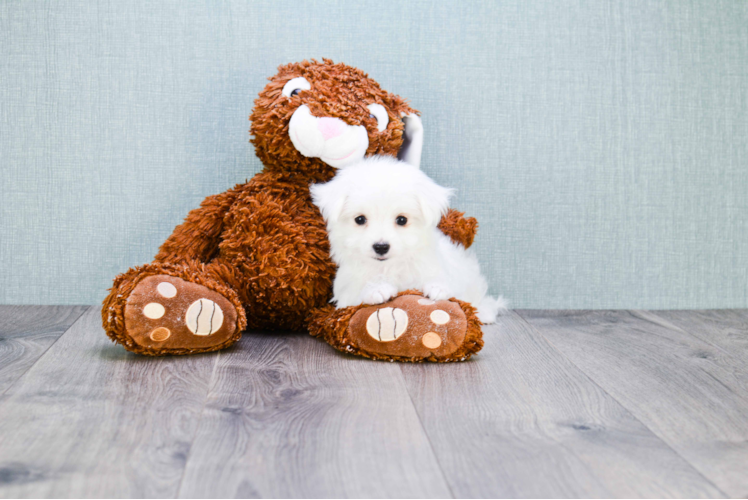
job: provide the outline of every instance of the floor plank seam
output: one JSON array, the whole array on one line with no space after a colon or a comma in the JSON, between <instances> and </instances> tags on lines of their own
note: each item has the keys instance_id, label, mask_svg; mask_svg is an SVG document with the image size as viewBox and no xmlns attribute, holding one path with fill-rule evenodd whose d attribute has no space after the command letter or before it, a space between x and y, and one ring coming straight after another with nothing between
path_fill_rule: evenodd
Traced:
<instances>
[{"instance_id":1,"label":"floor plank seam","mask_svg":"<svg viewBox=\"0 0 748 500\"><path fill-rule=\"evenodd\" d=\"M416 406L412 396L405 381L405 375L402 370L402 365L398 367L401 375L401 381L409 398L413 409L418 419L419 424L429 444L429 447L442 475L444 482L447 487L452 499L458 498L455 494L449 481L445 473L439 457L434 448L431 437L425 427L423 423L421 415Z\"/></svg>"},{"instance_id":2,"label":"floor plank seam","mask_svg":"<svg viewBox=\"0 0 748 500\"><path fill-rule=\"evenodd\" d=\"M180 498L181 492L189 462L192 455L192 450L200 428L208 401L212 392L215 378L219 363L218 362L222 353L219 351L215 353L214 364L205 397L192 438L189 449L186 456L182 473L176 493L175 498Z\"/></svg>"},{"instance_id":3,"label":"floor plank seam","mask_svg":"<svg viewBox=\"0 0 748 500\"><path fill-rule=\"evenodd\" d=\"M641 317L646 313L654 315L664 323L666 323L668 328L681 332L690 336L699 341L707 344L713 348L722 352L728 356L733 357L732 353L726 349L712 342L707 339L697 335L669 321L666 317L662 316L655 310L633 310L641 316L636 316L640 319L646 320L646 318Z\"/></svg>"},{"instance_id":4,"label":"floor plank seam","mask_svg":"<svg viewBox=\"0 0 748 500\"><path fill-rule=\"evenodd\" d=\"M643 317L645 313L652 314L665 323L674 330L688 336L698 342L706 344L712 348L721 352L730 359L740 362L739 364L743 364L741 358L737 358L728 350L694 333L671 322L666 318L658 314L654 311L649 311L635 310L635 312L640 314L636 318L647 322L647 317ZM748 394L740 393L729 386L712 374L702 368L699 368L701 372L710 378L715 382L743 401L748 403Z\"/></svg>"},{"instance_id":5,"label":"floor plank seam","mask_svg":"<svg viewBox=\"0 0 748 500\"><path fill-rule=\"evenodd\" d=\"M663 445L670 449L696 472L709 484L710 484L726 498L731 498L728 494L720 488L709 478L693 463L685 457L660 436L657 432L649 427L624 404L596 382L589 374L580 367L572 360L557 348L555 344L543 334L544 333L527 320L521 312L514 310L518 317L530 328L536 332L547 342L549 346L578 370L586 378L619 405L635 420L648 430L661 441Z\"/></svg>"},{"instance_id":6,"label":"floor plank seam","mask_svg":"<svg viewBox=\"0 0 748 500\"><path fill-rule=\"evenodd\" d=\"M707 338L703 337L692 332L692 331L673 323L667 318L658 313L656 310L645 310L643 311L637 310L637 312L650 313L668 325L668 327L683 333L701 342L702 342L723 353L730 358L744 362L743 357L736 357L733 352L722 346L713 342Z\"/></svg>"},{"instance_id":7,"label":"floor plank seam","mask_svg":"<svg viewBox=\"0 0 748 500\"><path fill-rule=\"evenodd\" d=\"M27 373L35 367L40 360L44 358L49 351L73 326L90 310L92 306L86 306L81 312L64 332L59 335L44 351L33 363L4 390L0 394L0 399L12 388L22 380L23 380Z\"/></svg>"}]
</instances>

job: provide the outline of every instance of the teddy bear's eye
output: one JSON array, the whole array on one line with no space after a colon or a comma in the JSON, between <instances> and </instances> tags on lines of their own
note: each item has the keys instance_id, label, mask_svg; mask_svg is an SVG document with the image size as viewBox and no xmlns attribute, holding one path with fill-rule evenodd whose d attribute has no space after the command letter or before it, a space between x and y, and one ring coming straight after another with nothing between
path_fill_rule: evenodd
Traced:
<instances>
[{"instance_id":1,"label":"teddy bear's eye","mask_svg":"<svg viewBox=\"0 0 748 500\"><path fill-rule=\"evenodd\" d=\"M282 90L282 95L289 98L293 96L298 95L300 91L305 90L311 89L311 85L305 78L301 77L297 77L288 81L284 86Z\"/></svg>"},{"instance_id":2,"label":"teddy bear's eye","mask_svg":"<svg viewBox=\"0 0 748 500\"><path fill-rule=\"evenodd\" d=\"M396 221L397 225L401 226L405 226L407 224L408 220L405 216L398 216L396 219Z\"/></svg>"},{"instance_id":3,"label":"teddy bear's eye","mask_svg":"<svg viewBox=\"0 0 748 500\"><path fill-rule=\"evenodd\" d=\"M366 218L364 215L359 215L353 220L355 221L357 225L363 225L365 224L367 219Z\"/></svg>"},{"instance_id":4,"label":"teddy bear's eye","mask_svg":"<svg viewBox=\"0 0 748 500\"><path fill-rule=\"evenodd\" d=\"M389 122L389 119L387 111L382 105L378 104L369 104L367 107L371 113L370 116L376 118L377 122L377 129L380 133L385 130Z\"/></svg>"}]
</instances>

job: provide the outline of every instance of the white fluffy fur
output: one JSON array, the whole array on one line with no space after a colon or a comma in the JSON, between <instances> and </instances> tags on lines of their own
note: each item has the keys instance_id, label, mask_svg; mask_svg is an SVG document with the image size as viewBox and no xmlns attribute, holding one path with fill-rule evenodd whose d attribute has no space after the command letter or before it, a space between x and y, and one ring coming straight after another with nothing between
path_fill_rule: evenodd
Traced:
<instances>
[{"instance_id":1,"label":"white fluffy fur","mask_svg":"<svg viewBox=\"0 0 748 500\"><path fill-rule=\"evenodd\" d=\"M312 197L326 221L331 245L331 255L338 268L334 284L332 301L340 308L366 303L371 304L383 303L399 292L409 289L419 289L430 299L441 300L453 297L471 303L477 308L479 319L484 323L493 323L498 313L506 307L504 299L487 296L487 285L474 252L454 243L436 227L447 208L452 190L440 186L414 166L390 157L383 156L366 158L339 171L331 182L311 186ZM387 243L391 248L383 255L377 254L372 246L376 243ZM354 220L361 215L366 216L366 224L358 225ZM400 215L408 219L403 227L395 222Z\"/></svg>"}]
</instances>

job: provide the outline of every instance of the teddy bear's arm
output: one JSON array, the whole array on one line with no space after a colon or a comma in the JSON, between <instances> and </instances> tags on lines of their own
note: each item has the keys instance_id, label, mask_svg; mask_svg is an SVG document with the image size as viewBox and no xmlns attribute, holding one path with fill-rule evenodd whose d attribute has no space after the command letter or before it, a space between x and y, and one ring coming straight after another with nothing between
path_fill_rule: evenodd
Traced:
<instances>
[{"instance_id":1,"label":"teddy bear's arm","mask_svg":"<svg viewBox=\"0 0 748 500\"><path fill-rule=\"evenodd\" d=\"M155 262L165 262L174 263L186 260L198 260L206 263L217 251L224 223L224 217L237 198L240 185L225 192L207 197L202 203L200 207L189 212L183 223L177 226L172 233L161 246L155 258Z\"/></svg>"},{"instance_id":2,"label":"teddy bear's arm","mask_svg":"<svg viewBox=\"0 0 748 500\"><path fill-rule=\"evenodd\" d=\"M449 209L448 213L443 216L437 227L454 242L462 245L468 249L472 244L478 228L478 223L476 219L472 217L464 217L464 212L460 212L454 209Z\"/></svg>"}]
</instances>

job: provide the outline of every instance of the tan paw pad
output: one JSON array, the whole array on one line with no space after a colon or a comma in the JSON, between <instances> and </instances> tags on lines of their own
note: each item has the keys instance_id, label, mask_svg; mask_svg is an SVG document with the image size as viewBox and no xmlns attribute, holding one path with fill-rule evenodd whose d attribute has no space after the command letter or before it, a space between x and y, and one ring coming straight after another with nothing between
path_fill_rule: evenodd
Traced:
<instances>
[{"instance_id":1,"label":"tan paw pad","mask_svg":"<svg viewBox=\"0 0 748 500\"><path fill-rule=\"evenodd\" d=\"M172 284L168 282L162 282L157 285L157 290L160 295L166 298L172 298L177 295L177 291L176 287Z\"/></svg>"},{"instance_id":2,"label":"tan paw pad","mask_svg":"<svg viewBox=\"0 0 748 500\"><path fill-rule=\"evenodd\" d=\"M421 340L424 346L429 349L435 349L441 346L442 342L441 336L437 333L433 332L428 332L424 334Z\"/></svg>"},{"instance_id":3,"label":"tan paw pad","mask_svg":"<svg viewBox=\"0 0 748 500\"><path fill-rule=\"evenodd\" d=\"M143 311L144 316L150 319L159 319L165 314L165 310L164 306L158 303L152 302L144 306Z\"/></svg>"},{"instance_id":4,"label":"tan paw pad","mask_svg":"<svg viewBox=\"0 0 748 500\"><path fill-rule=\"evenodd\" d=\"M450 315L445 311L438 309L430 313L430 318L433 323L437 325L442 325L447 324L450 320Z\"/></svg>"},{"instance_id":5,"label":"tan paw pad","mask_svg":"<svg viewBox=\"0 0 748 500\"><path fill-rule=\"evenodd\" d=\"M162 342L168 339L171 335L170 329L163 327L159 327L152 331L150 335L150 339L156 342Z\"/></svg>"},{"instance_id":6,"label":"tan paw pad","mask_svg":"<svg viewBox=\"0 0 748 500\"><path fill-rule=\"evenodd\" d=\"M383 342L387 342L394 341L404 333L407 328L408 322L408 314L403 310L398 308L386 307L375 311L370 315L366 323L366 329L369 335L376 340Z\"/></svg>"},{"instance_id":7,"label":"tan paw pad","mask_svg":"<svg viewBox=\"0 0 748 500\"><path fill-rule=\"evenodd\" d=\"M189 330L194 334L200 336L207 336L217 332L220 328L223 322L223 311L214 301L205 298L201 298L190 305L185 314L185 322Z\"/></svg>"}]
</instances>

